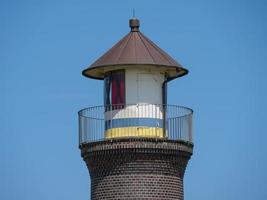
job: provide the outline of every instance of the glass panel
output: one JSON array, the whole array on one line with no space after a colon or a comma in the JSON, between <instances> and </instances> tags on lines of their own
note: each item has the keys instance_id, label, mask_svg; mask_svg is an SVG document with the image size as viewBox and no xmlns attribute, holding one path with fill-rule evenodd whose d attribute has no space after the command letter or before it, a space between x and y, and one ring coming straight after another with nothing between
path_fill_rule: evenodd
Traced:
<instances>
[{"instance_id":1,"label":"glass panel","mask_svg":"<svg viewBox=\"0 0 267 200\"><path fill-rule=\"evenodd\" d=\"M110 75L106 75L108 76L105 76L104 83L104 105L106 106L110 105L110 83L111 85L110 78L111 78Z\"/></svg>"},{"instance_id":2,"label":"glass panel","mask_svg":"<svg viewBox=\"0 0 267 200\"><path fill-rule=\"evenodd\" d=\"M112 76L111 80L112 90L111 98L112 100L112 104L119 105L124 105L125 103L125 75L124 71L120 71L116 72L113 72L111 76Z\"/></svg>"}]
</instances>

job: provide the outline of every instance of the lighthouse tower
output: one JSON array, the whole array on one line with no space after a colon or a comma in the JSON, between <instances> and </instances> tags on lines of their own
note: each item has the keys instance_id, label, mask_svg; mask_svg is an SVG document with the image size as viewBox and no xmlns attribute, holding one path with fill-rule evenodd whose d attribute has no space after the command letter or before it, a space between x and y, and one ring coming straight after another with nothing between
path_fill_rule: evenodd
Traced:
<instances>
[{"instance_id":1,"label":"lighthouse tower","mask_svg":"<svg viewBox=\"0 0 267 200\"><path fill-rule=\"evenodd\" d=\"M167 85L169 81L187 74L188 71L139 31L140 21L135 18L129 20L130 32L95 62L88 68L83 71L83 76L104 81L104 100L103 105L86 108L79 112L79 138L81 154L88 167L91 179L91 200L144 199L158 199L163 200L176 199L180 200L184 199L183 190L183 179L187 163L193 152L192 131L192 109L180 106L167 104Z\"/></svg>"}]
</instances>

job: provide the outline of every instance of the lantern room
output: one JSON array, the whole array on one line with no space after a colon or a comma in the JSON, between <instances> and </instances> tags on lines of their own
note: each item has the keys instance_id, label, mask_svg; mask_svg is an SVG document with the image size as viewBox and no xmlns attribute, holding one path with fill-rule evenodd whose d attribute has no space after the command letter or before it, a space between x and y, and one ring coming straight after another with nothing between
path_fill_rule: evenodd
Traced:
<instances>
[{"instance_id":1,"label":"lantern room","mask_svg":"<svg viewBox=\"0 0 267 200\"><path fill-rule=\"evenodd\" d=\"M104 126L105 138L141 137L164 138L168 137L168 123L166 118L167 108L167 83L172 80L189 72L184 68L143 34L139 30L140 23L138 19L134 18L129 20L130 32L102 56L88 68L83 71L83 75L90 78L99 79L104 81L104 98L103 102L104 106Z\"/></svg>"}]
</instances>

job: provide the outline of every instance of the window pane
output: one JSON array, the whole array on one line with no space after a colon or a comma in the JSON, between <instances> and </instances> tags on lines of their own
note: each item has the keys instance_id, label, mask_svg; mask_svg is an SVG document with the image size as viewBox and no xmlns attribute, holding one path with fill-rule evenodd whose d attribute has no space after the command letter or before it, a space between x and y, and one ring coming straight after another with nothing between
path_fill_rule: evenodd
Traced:
<instances>
[{"instance_id":1,"label":"window pane","mask_svg":"<svg viewBox=\"0 0 267 200\"><path fill-rule=\"evenodd\" d=\"M104 104L105 106L110 105L110 76L106 76L104 80L104 85L105 83L104 89L105 87L104 92Z\"/></svg>"},{"instance_id":2,"label":"window pane","mask_svg":"<svg viewBox=\"0 0 267 200\"><path fill-rule=\"evenodd\" d=\"M112 73L112 104L125 104L125 76L124 72L120 71L121 72L116 72Z\"/></svg>"}]
</instances>

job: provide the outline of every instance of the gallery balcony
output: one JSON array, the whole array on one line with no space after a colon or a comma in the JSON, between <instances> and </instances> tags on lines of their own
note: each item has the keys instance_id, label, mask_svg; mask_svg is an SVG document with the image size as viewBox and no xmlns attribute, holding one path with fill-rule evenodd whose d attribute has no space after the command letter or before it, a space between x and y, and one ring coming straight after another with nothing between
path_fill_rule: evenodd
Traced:
<instances>
[{"instance_id":1,"label":"gallery balcony","mask_svg":"<svg viewBox=\"0 0 267 200\"><path fill-rule=\"evenodd\" d=\"M130 138L152 138L162 140L182 141L183 142L193 143L192 130L192 117L193 113L192 109L180 106L174 105L144 104L131 104L127 105L96 106L83 109L78 112L79 118L79 145L107 140Z\"/></svg>"}]
</instances>

